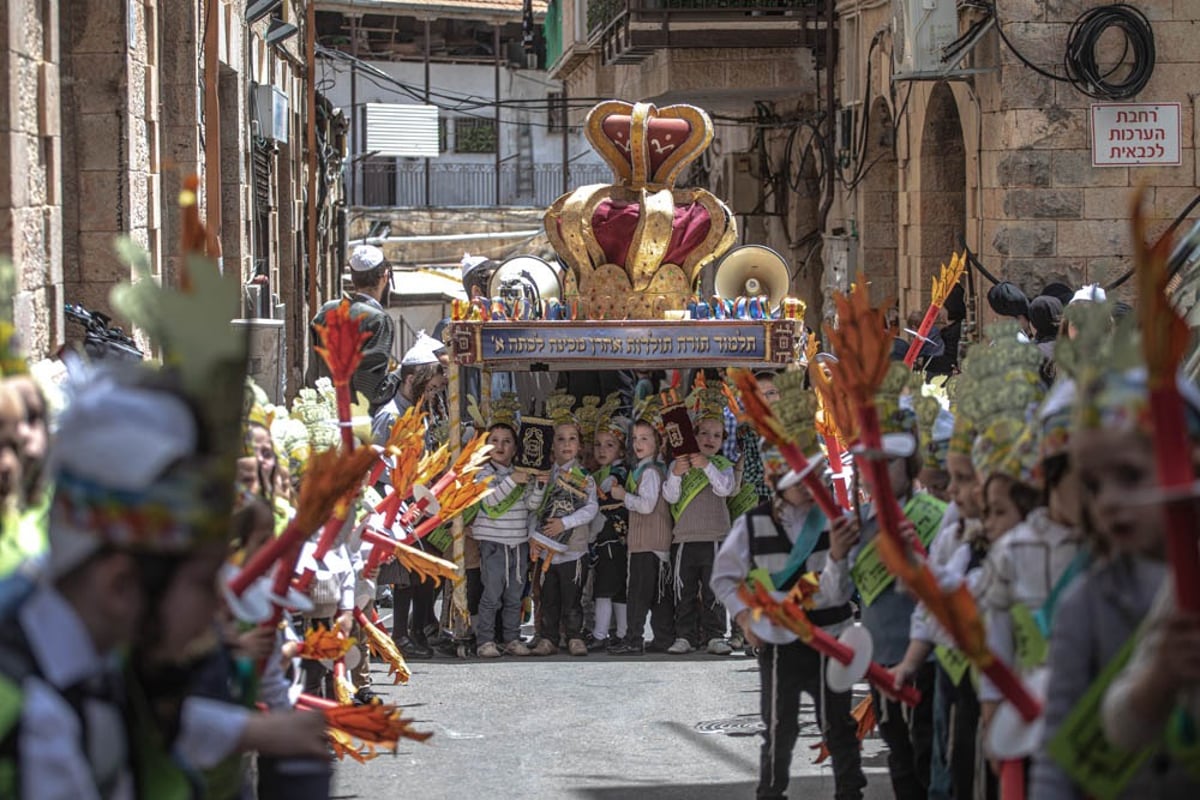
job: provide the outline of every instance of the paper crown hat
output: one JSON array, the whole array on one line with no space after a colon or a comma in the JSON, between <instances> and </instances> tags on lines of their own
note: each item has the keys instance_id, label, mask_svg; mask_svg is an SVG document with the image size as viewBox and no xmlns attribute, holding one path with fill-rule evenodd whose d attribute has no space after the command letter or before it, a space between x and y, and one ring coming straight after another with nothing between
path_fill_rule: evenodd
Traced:
<instances>
[{"instance_id":1,"label":"paper crown hat","mask_svg":"<svg viewBox=\"0 0 1200 800\"><path fill-rule=\"evenodd\" d=\"M944 470L955 419L953 415L934 397L921 394L914 397L912 403L917 419L922 445L922 452L926 465L935 469Z\"/></svg>"},{"instance_id":2,"label":"paper crown hat","mask_svg":"<svg viewBox=\"0 0 1200 800\"><path fill-rule=\"evenodd\" d=\"M708 386L703 374L698 372L692 390L684 401L694 422L698 424L703 419L723 419L728 400L724 391L718 386L712 387Z\"/></svg>"},{"instance_id":3,"label":"paper crown hat","mask_svg":"<svg viewBox=\"0 0 1200 800\"><path fill-rule=\"evenodd\" d=\"M567 424L581 425L574 412L576 397L563 390L555 390L546 398L545 405L546 417L550 419L555 426Z\"/></svg>"},{"instance_id":4,"label":"paper crown hat","mask_svg":"<svg viewBox=\"0 0 1200 800\"><path fill-rule=\"evenodd\" d=\"M907 394L914 375L902 362L892 362L889 367L880 385L875 398L880 420L881 433L885 436L899 434L904 434L912 437L914 446L919 440L919 430L917 417L910 398Z\"/></svg>"},{"instance_id":5,"label":"paper crown hat","mask_svg":"<svg viewBox=\"0 0 1200 800\"><path fill-rule=\"evenodd\" d=\"M806 455L811 456L819 452L815 422L818 409L818 399L816 393L805 386L806 375L804 371L789 371L775 375L775 384L781 397L773 408L786 432Z\"/></svg>"},{"instance_id":6,"label":"paper crown hat","mask_svg":"<svg viewBox=\"0 0 1200 800\"><path fill-rule=\"evenodd\" d=\"M445 345L441 342L428 335L422 329L414 343L404 354L401 364L405 366L414 366L438 363L438 353L445 349Z\"/></svg>"},{"instance_id":7,"label":"paper crown hat","mask_svg":"<svg viewBox=\"0 0 1200 800\"><path fill-rule=\"evenodd\" d=\"M472 396L468 400L468 414L478 431L490 430L493 426L500 425L508 426L515 432L519 429L520 411L520 401L518 395L514 392L505 392L492 398L488 407L484 410L480 407L476 398Z\"/></svg>"},{"instance_id":8,"label":"paper crown hat","mask_svg":"<svg viewBox=\"0 0 1200 800\"><path fill-rule=\"evenodd\" d=\"M629 424L629 420L618 414L620 407L620 394L615 392L609 394L601 404L596 396L585 397L583 405L577 415L583 428L585 440L594 441L596 434L604 432L614 436L623 443L626 436Z\"/></svg>"},{"instance_id":9,"label":"paper crown hat","mask_svg":"<svg viewBox=\"0 0 1200 800\"><path fill-rule=\"evenodd\" d=\"M736 242L736 220L726 205L705 189L677 189L674 182L707 149L713 137L712 121L702 109L684 104L659 108L649 103L631 104L615 100L599 103L589 112L584 129L590 144L607 162L614 172L613 184L584 186L559 198L546 212L543 223L550 242L568 268L564 300L579 299L583 315L588 318L661 319L663 310L684 308L702 268L719 257Z\"/></svg>"},{"instance_id":10,"label":"paper crown hat","mask_svg":"<svg viewBox=\"0 0 1200 800\"><path fill-rule=\"evenodd\" d=\"M971 449L973 463L982 478L990 471L1002 470L1016 478L1027 478L1036 461L1036 434L1025 435L1032 412L1045 394L1037 372L1042 360L1041 352L1033 345L1017 338L1017 323L1005 321L990 326L986 332L990 343L973 347L967 357L956 391L958 396L957 413L968 419L977 434Z\"/></svg>"}]
</instances>

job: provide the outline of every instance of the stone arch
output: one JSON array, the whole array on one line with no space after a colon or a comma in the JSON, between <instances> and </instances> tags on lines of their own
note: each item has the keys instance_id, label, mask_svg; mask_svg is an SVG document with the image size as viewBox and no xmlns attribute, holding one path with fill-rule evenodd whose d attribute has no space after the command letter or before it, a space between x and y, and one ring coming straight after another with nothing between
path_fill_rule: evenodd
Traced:
<instances>
[{"instance_id":1,"label":"stone arch","mask_svg":"<svg viewBox=\"0 0 1200 800\"><path fill-rule=\"evenodd\" d=\"M870 283L872 297L877 302L889 297L897 298L899 285L898 251L898 177L895 147L895 132L890 109L884 97L877 97L871 106L864 151L861 156L866 169L859 188L861 205L861 227L860 231L861 253L860 267Z\"/></svg>"},{"instance_id":2,"label":"stone arch","mask_svg":"<svg viewBox=\"0 0 1200 800\"><path fill-rule=\"evenodd\" d=\"M933 86L926 107L920 147L919 248L918 252L920 287L909 287L913 299L920 298L921 306L928 300L931 281L942 263L948 263L952 252L959 247L959 236L965 233L967 209L966 151L962 123L954 95L946 81Z\"/></svg>"}]
</instances>

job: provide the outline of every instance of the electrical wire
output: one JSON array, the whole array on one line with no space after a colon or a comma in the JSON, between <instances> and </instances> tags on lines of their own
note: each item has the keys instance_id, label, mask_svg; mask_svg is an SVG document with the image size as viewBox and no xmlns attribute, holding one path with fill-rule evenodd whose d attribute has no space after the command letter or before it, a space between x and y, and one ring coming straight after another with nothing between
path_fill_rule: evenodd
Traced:
<instances>
[{"instance_id":1,"label":"electrical wire","mask_svg":"<svg viewBox=\"0 0 1200 800\"><path fill-rule=\"evenodd\" d=\"M1065 75L1060 75L1036 65L1020 52L1006 34L995 3L991 2L989 8L1002 41L1024 65L1046 78L1070 84L1083 94L1097 99L1120 100L1133 97L1142 91L1151 78L1155 64L1156 53L1152 26L1144 14L1134 6L1120 3L1096 7L1083 12L1074 22L1068 34L1067 45L1063 60ZM1100 65L1097 54L1100 39L1110 30L1115 28L1123 34L1124 42L1122 53L1111 68L1104 70ZM1124 77L1113 79L1131 53L1132 61Z\"/></svg>"}]
</instances>

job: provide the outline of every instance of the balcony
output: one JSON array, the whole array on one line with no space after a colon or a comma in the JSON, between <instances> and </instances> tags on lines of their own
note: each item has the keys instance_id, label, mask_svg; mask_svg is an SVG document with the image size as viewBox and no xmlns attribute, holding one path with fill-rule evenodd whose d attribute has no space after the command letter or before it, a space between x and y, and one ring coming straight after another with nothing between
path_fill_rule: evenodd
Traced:
<instances>
[{"instance_id":1,"label":"balcony","mask_svg":"<svg viewBox=\"0 0 1200 800\"><path fill-rule=\"evenodd\" d=\"M818 50L825 44L825 3L834 0L588 0L589 44L598 48L606 65L638 63L659 48L782 48L800 47Z\"/></svg>"}]
</instances>

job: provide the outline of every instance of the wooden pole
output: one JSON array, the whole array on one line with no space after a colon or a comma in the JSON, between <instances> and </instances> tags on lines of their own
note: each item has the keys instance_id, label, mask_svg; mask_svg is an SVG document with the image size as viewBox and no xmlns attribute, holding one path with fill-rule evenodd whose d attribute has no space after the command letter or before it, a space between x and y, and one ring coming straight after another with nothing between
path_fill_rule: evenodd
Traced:
<instances>
[{"instance_id":1,"label":"wooden pole","mask_svg":"<svg viewBox=\"0 0 1200 800\"><path fill-rule=\"evenodd\" d=\"M205 7L203 54L204 58L204 91L205 209L207 229L207 253L209 257L220 259L222 255L220 239L222 227L221 144L220 125L219 80L220 0L209 0Z\"/></svg>"},{"instance_id":2,"label":"wooden pole","mask_svg":"<svg viewBox=\"0 0 1200 800\"><path fill-rule=\"evenodd\" d=\"M431 21L427 16L424 21L424 101L427 106L430 102L431 82L430 66L431 54ZM424 161L424 206L431 206L431 159L426 157Z\"/></svg>"},{"instance_id":3,"label":"wooden pole","mask_svg":"<svg viewBox=\"0 0 1200 800\"><path fill-rule=\"evenodd\" d=\"M306 67L305 72L308 112L307 118L306 143L308 159L307 194L307 243L309 316L315 313L318 306L317 209L317 176L318 166L316 136L316 116L317 110L315 72L315 0L309 0L306 5L305 33L306 39Z\"/></svg>"},{"instance_id":4,"label":"wooden pole","mask_svg":"<svg viewBox=\"0 0 1200 800\"><path fill-rule=\"evenodd\" d=\"M500 129L501 123L501 109L500 105L501 81L501 58L500 49L501 45L500 26L497 22L493 29L494 67L494 80L495 110L494 114L495 138L495 203L497 207L501 205L501 168L502 162L500 149L501 135Z\"/></svg>"}]
</instances>

